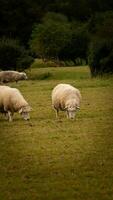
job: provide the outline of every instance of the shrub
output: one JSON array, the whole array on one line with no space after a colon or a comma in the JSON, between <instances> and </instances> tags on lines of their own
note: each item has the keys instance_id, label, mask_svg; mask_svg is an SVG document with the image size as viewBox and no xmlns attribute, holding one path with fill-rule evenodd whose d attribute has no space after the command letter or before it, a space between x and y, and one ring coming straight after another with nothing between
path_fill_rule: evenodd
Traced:
<instances>
[{"instance_id":1,"label":"shrub","mask_svg":"<svg viewBox=\"0 0 113 200\"><path fill-rule=\"evenodd\" d=\"M36 53L38 57L42 58L51 59L57 60L58 58L59 53L63 47L67 44L70 39L71 35L71 28L69 23L64 16L57 14L52 14L54 13L47 15L44 19L42 24L37 24L33 30L30 43L30 47L32 51Z\"/></svg>"},{"instance_id":2,"label":"shrub","mask_svg":"<svg viewBox=\"0 0 113 200\"><path fill-rule=\"evenodd\" d=\"M30 66L32 60L28 53L27 52L24 47L19 44L18 40L14 39L6 38L1 38L0 41L0 68L3 70L15 70L27 68Z\"/></svg>"},{"instance_id":3,"label":"shrub","mask_svg":"<svg viewBox=\"0 0 113 200\"><path fill-rule=\"evenodd\" d=\"M91 43L89 50L89 59L88 59L91 72L91 75L94 76L99 75L103 75L105 73L113 73L113 66L112 68L113 64L113 41L108 42L107 40L98 40L96 41Z\"/></svg>"},{"instance_id":4,"label":"shrub","mask_svg":"<svg viewBox=\"0 0 113 200\"><path fill-rule=\"evenodd\" d=\"M105 74L106 73L113 73L113 34L113 11L106 11L108 12L98 13L92 17L89 23L89 30L92 36L92 41L89 50L89 63L92 76L101 75Z\"/></svg>"},{"instance_id":5,"label":"shrub","mask_svg":"<svg viewBox=\"0 0 113 200\"><path fill-rule=\"evenodd\" d=\"M87 64L87 53L90 40L90 36L87 30L87 24L78 24L76 25L72 25L71 36L69 42L63 47L65 48L62 48L59 55L60 59L65 60L69 60L73 61L76 66L78 58L80 59L84 59L86 62Z\"/></svg>"},{"instance_id":6,"label":"shrub","mask_svg":"<svg viewBox=\"0 0 113 200\"><path fill-rule=\"evenodd\" d=\"M18 69L23 70L24 70L30 67L34 60L35 59L31 56L30 56L28 51L26 50L23 51L23 52L17 60L17 63Z\"/></svg>"}]
</instances>

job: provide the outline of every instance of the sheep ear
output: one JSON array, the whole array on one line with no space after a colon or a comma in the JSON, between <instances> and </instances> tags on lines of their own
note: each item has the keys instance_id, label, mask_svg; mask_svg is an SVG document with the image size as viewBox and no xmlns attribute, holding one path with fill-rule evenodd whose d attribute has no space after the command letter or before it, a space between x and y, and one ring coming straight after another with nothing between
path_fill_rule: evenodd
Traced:
<instances>
[{"instance_id":1,"label":"sheep ear","mask_svg":"<svg viewBox=\"0 0 113 200\"><path fill-rule=\"evenodd\" d=\"M19 111L19 114L23 113L22 112L22 107Z\"/></svg>"},{"instance_id":2,"label":"sheep ear","mask_svg":"<svg viewBox=\"0 0 113 200\"><path fill-rule=\"evenodd\" d=\"M75 108L80 109L80 107L78 106Z\"/></svg>"},{"instance_id":3,"label":"sheep ear","mask_svg":"<svg viewBox=\"0 0 113 200\"><path fill-rule=\"evenodd\" d=\"M67 110L67 106L63 109L66 110Z\"/></svg>"},{"instance_id":4,"label":"sheep ear","mask_svg":"<svg viewBox=\"0 0 113 200\"><path fill-rule=\"evenodd\" d=\"M28 113L29 112L33 110L31 106L28 106L27 109Z\"/></svg>"},{"instance_id":5,"label":"sheep ear","mask_svg":"<svg viewBox=\"0 0 113 200\"><path fill-rule=\"evenodd\" d=\"M31 112L33 110L34 109L30 106L29 108Z\"/></svg>"}]
</instances>

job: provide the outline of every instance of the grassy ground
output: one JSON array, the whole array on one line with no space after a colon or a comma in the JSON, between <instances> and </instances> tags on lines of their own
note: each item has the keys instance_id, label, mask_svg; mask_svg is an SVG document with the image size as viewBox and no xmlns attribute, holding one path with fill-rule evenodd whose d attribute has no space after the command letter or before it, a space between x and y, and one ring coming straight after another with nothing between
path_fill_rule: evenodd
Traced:
<instances>
[{"instance_id":1,"label":"grassy ground","mask_svg":"<svg viewBox=\"0 0 113 200\"><path fill-rule=\"evenodd\" d=\"M87 67L73 68L57 68L33 69L28 73L32 80L16 84L14 83L10 84L11 86L19 88L20 90L33 108L30 122L26 122L22 120L19 114L15 114L13 123L6 122L0 114L0 200L113 200L113 77L98 78L92 79L91 78ZM62 82L69 83L79 88L83 98L80 111L77 113L77 117L75 121L67 120L64 113L61 113L61 120L55 120L55 114L51 107L51 90L56 84ZM43 76L46 74L50 74L50 76ZM35 80L38 79L46 79L44 80Z\"/></svg>"}]
</instances>

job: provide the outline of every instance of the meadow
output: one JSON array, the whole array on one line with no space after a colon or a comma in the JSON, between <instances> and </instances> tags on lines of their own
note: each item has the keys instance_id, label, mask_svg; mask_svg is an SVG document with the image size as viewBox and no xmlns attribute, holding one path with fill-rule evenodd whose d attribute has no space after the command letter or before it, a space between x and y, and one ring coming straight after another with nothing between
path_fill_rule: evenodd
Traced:
<instances>
[{"instance_id":1,"label":"meadow","mask_svg":"<svg viewBox=\"0 0 113 200\"><path fill-rule=\"evenodd\" d=\"M50 68L32 68L28 72L29 80L17 83L9 83L10 86L18 88L32 107L31 118L29 122L23 120L19 114L14 114L14 121L9 124L0 113L0 200L113 200L113 76L108 76L95 78L91 79L88 67L68 67L54 68ZM81 91L82 97L81 107L74 121L67 119L64 112L60 113L60 119L55 119L55 113L51 105L51 90L59 83L69 83L76 87Z\"/></svg>"}]
</instances>

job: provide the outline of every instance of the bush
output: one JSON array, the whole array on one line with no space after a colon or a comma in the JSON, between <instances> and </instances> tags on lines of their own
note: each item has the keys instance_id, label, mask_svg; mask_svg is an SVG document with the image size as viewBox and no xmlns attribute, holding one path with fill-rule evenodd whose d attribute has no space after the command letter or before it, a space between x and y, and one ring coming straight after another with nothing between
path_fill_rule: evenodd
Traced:
<instances>
[{"instance_id":1,"label":"bush","mask_svg":"<svg viewBox=\"0 0 113 200\"><path fill-rule=\"evenodd\" d=\"M30 56L28 51L26 50L24 50L20 57L17 59L17 63L18 69L23 70L28 69L31 65L33 63L34 59L32 56Z\"/></svg>"},{"instance_id":2,"label":"bush","mask_svg":"<svg viewBox=\"0 0 113 200\"><path fill-rule=\"evenodd\" d=\"M45 16L45 17L42 24L35 25L35 28L34 28L31 36L30 47L33 52L37 54L37 56L43 59L45 58L48 59L52 59L57 60L58 58L59 52L60 52L62 48L64 48L67 43L69 42L71 35L71 28L69 23L64 16L57 14L49 13L49 15Z\"/></svg>"},{"instance_id":3,"label":"bush","mask_svg":"<svg viewBox=\"0 0 113 200\"><path fill-rule=\"evenodd\" d=\"M13 70L24 69L29 67L32 61L32 58L25 49L24 47L19 44L18 40L7 38L1 38L0 41L0 68L3 70Z\"/></svg>"},{"instance_id":4,"label":"bush","mask_svg":"<svg viewBox=\"0 0 113 200\"><path fill-rule=\"evenodd\" d=\"M73 61L76 66L77 62L75 62L79 59L77 58L82 59L84 59L86 62L87 64L87 53L90 40L90 36L87 30L87 24L79 24L75 25L72 25L71 36L69 41L68 44L65 45L63 49L62 48L59 55L60 59L65 60L69 60Z\"/></svg>"},{"instance_id":5,"label":"bush","mask_svg":"<svg viewBox=\"0 0 113 200\"><path fill-rule=\"evenodd\" d=\"M96 41L91 43L89 50L89 59L88 59L91 72L92 77L93 76L102 75L106 73L113 73L113 66L112 68L113 64L113 41L108 42L107 40L101 40L97 41L99 40Z\"/></svg>"},{"instance_id":6,"label":"bush","mask_svg":"<svg viewBox=\"0 0 113 200\"><path fill-rule=\"evenodd\" d=\"M106 73L113 73L113 11L106 11L108 12L98 13L92 17L89 23L89 30L92 36L92 41L89 50L89 63L92 76L101 75L102 75Z\"/></svg>"}]
</instances>

